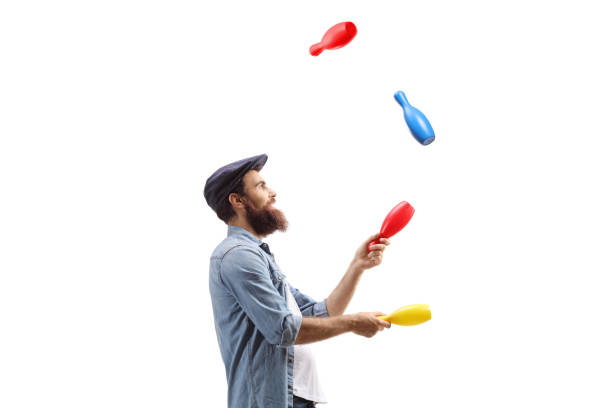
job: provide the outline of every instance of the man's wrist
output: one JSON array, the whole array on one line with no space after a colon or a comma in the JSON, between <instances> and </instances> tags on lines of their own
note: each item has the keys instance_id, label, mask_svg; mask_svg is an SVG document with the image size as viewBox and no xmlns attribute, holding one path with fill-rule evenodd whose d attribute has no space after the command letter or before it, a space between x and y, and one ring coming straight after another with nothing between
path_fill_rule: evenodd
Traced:
<instances>
[{"instance_id":1,"label":"man's wrist","mask_svg":"<svg viewBox=\"0 0 612 408\"><path fill-rule=\"evenodd\" d=\"M339 319L341 319L343 329L348 332L352 332L354 328L354 317L352 314L349 314L345 315L339 316Z\"/></svg>"},{"instance_id":2,"label":"man's wrist","mask_svg":"<svg viewBox=\"0 0 612 408\"><path fill-rule=\"evenodd\" d=\"M349 266L349 270L353 273L358 274L362 274L365 270L366 269L357 265L359 265L359 261L355 260L353 260Z\"/></svg>"}]
</instances>

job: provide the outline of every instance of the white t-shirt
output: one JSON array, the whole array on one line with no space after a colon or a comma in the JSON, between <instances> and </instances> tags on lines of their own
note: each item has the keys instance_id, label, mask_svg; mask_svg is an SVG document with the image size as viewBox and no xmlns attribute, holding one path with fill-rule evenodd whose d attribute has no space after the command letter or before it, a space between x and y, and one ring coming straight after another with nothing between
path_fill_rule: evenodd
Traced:
<instances>
[{"instance_id":1,"label":"white t-shirt","mask_svg":"<svg viewBox=\"0 0 612 408\"><path fill-rule=\"evenodd\" d=\"M319 403L326 403L327 401L320 384L319 381L315 359L311 349L306 345L294 345L294 364L293 387L293 393L298 396L304 399ZM285 280L288 307L294 315L301 316L301 312L297 303L290 290L288 283Z\"/></svg>"}]
</instances>

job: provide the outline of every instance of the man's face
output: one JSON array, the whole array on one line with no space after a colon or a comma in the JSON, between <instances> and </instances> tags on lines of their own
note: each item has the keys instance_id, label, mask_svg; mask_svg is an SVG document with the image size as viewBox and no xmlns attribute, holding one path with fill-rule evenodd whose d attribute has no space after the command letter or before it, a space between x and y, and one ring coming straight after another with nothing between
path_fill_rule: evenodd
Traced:
<instances>
[{"instance_id":1,"label":"man's face","mask_svg":"<svg viewBox=\"0 0 612 408\"><path fill-rule=\"evenodd\" d=\"M283 213L274 207L276 193L266 185L264 180L257 171L251 170L244 176L243 180L245 187L245 193L246 197L245 206L247 220L256 233L264 237L278 230L283 231L287 231L288 223Z\"/></svg>"}]
</instances>

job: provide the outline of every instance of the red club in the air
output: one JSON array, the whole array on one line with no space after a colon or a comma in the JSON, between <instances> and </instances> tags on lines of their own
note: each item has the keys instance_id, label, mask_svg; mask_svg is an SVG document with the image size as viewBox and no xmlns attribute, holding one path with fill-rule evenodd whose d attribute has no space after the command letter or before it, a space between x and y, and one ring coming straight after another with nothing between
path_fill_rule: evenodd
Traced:
<instances>
[{"instance_id":1,"label":"red club in the air","mask_svg":"<svg viewBox=\"0 0 612 408\"><path fill-rule=\"evenodd\" d=\"M404 228L413 216L415 210L408 202L402 201L391 210L386 217L382 225L379 238L369 243L368 248L371 252L371 246L380 243L380 238L390 238Z\"/></svg>"},{"instance_id":2,"label":"red club in the air","mask_svg":"<svg viewBox=\"0 0 612 408\"><path fill-rule=\"evenodd\" d=\"M328 49L328 50L340 48L348 44L355 36L357 32L356 26L351 22L343 22L335 25L328 30L324 35L321 42L315 44L310 47L310 54L317 57L324 49Z\"/></svg>"}]
</instances>

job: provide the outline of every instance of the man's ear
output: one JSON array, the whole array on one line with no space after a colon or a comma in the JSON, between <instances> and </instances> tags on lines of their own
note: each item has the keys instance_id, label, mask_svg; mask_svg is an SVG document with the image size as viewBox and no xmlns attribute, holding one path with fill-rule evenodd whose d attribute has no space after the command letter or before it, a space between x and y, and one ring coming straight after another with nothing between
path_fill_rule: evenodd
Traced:
<instances>
[{"instance_id":1,"label":"man's ear","mask_svg":"<svg viewBox=\"0 0 612 408\"><path fill-rule=\"evenodd\" d=\"M239 194L235 193L231 193L228 198L229 201L232 206L235 207L243 208L244 207L244 203L243 199Z\"/></svg>"}]
</instances>

